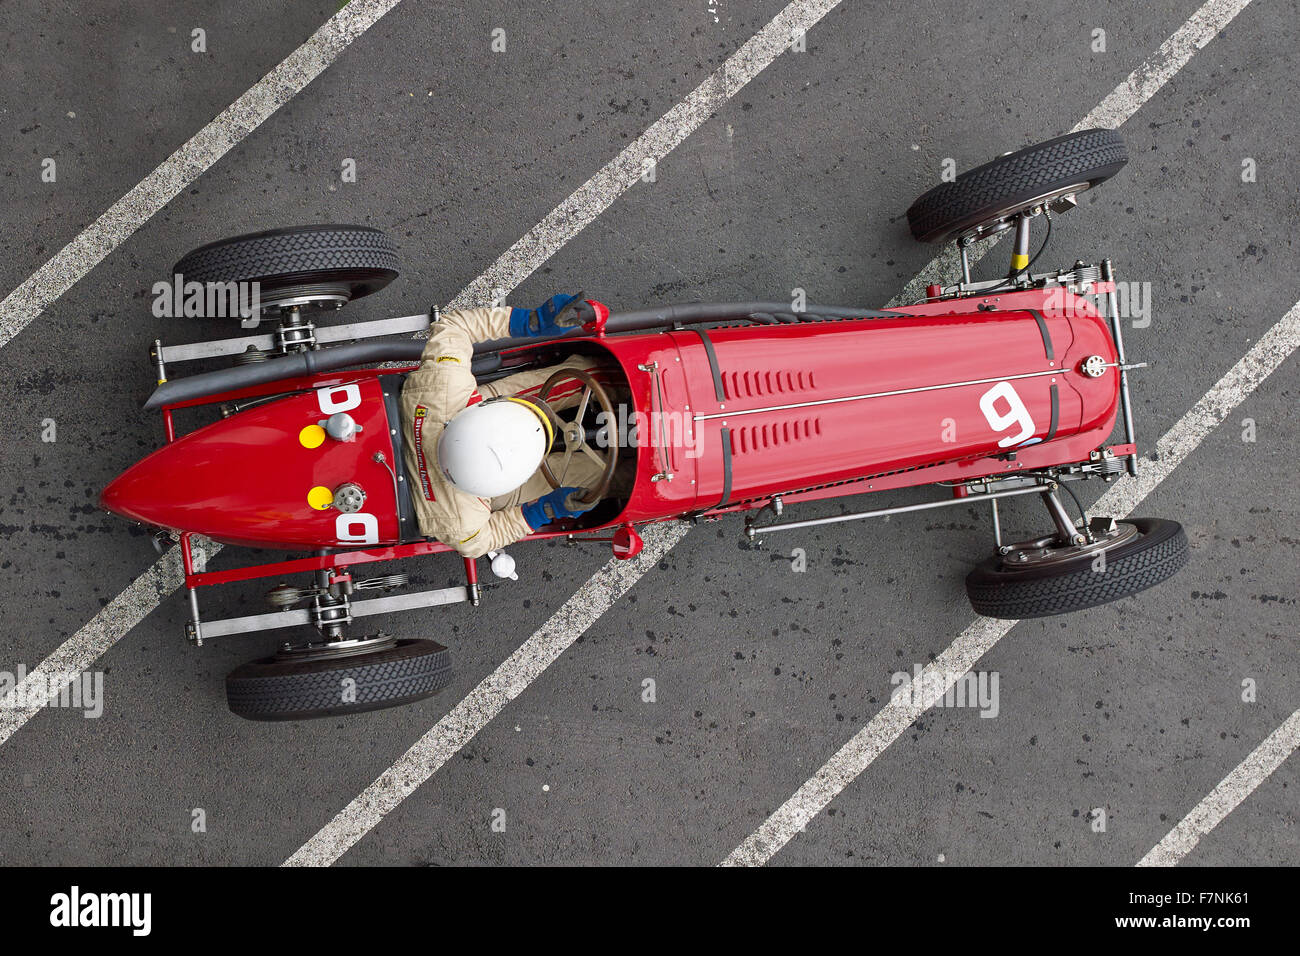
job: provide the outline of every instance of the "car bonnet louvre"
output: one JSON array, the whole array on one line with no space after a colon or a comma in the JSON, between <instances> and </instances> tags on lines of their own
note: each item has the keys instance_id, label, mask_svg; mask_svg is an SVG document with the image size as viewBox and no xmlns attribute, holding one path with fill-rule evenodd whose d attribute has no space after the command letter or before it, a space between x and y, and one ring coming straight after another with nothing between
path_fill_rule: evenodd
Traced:
<instances>
[{"instance_id":1,"label":"car bonnet louvre","mask_svg":"<svg viewBox=\"0 0 1300 956\"><path fill-rule=\"evenodd\" d=\"M766 451L785 451L792 445L817 439L822 435L822 424L819 416L798 418L786 418L779 421L739 425L730 428L730 448L733 455L750 454Z\"/></svg>"},{"instance_id":2,"label":"car bonnet louvre","mask_svg":"<svg viewBox=\"0 0 1300 956\"><path fill-rule=\"evenodd\" d=\"M816 386L814 372L807 370L778 370L759 371L751 370L724 372L722 376L726 400L733 401L748 398L766 398L776 395L794 395L814 390Z\"/></svg>"}]
</instances>

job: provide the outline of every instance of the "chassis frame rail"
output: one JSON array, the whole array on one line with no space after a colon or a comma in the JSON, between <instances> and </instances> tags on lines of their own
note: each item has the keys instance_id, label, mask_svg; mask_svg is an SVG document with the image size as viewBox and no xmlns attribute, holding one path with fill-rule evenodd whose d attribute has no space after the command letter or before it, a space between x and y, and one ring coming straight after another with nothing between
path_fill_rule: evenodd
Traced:
<instances>
[{"instance_id":1,"label":"chassis frame rail","mask_svg":"<svg viewBox=\"0 0 1300 956\"><path fill-rule=\"evenodd\" d=\"M752 519L746 522L745 534L752 541L761 533L794 530L810 527L934 509L982 501L993 502L1001 498L1033 494L1048 494L1055 490L1055 483L1045 483L999 491L977 492L950 499L846 514L791 522L776 522L765 525L757 525ZM774 500L773 512L779 517L783 509L778 495ZM761 514L761 509L753 518Z\"/></svg>"},{"instance_id":2,"label":"chassis frame rail","mask_svg":"<svg viewBox=\"0 0 1300 956\"><path fill-rule=\"evenodd\" d=\"M470 600L469 587L460 586L349 602L348 611L353 618L438 606ZM311 626L313 622L310 609L302 608L203 622L194 621L203 639L303 625Z\"/></svg>"}]
</instances>

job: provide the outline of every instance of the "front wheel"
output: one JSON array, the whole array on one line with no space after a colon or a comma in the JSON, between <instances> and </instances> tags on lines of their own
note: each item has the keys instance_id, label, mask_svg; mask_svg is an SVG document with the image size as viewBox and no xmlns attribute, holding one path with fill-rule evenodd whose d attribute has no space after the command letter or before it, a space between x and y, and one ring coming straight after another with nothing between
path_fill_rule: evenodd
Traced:
<instances>
[{"instance_id":1,"label":"front wheel","mask_svg":"<svg viewBox=\"0 0 1300 956\"><path fill-rule=\"evenodd\" d=\"M345 647L318 646L314 649L286 650L274 656L243 664L226 677L227 700L230 711L250 720L273 721L298 720L364 712L411 703L434 695L449 683L452 673L448 649L431 639L394 640L359 641L364 646L350 653Z\"/></svg>"},{"instance_id":2,"label":"front wheel","mask_svg":"<svg viewBox=\"0 0 1300 956\"><path fill-rule=\"evenodd\" d=\"M1180 523L1166 519L1142 518L1117 523L1113 534L1095 544L1063 547L1044 541L995 555L972 570L965 580L968 597L975 611L989 618L1024 619L1067 613L1116 601L1151 587L1170 578L1188 562L1189 544Z\"/></svg>"},{"instance_id":3,"label":"front wheel","mask_svg":"<svg viewBox=\"0 0 1300 956\"><path fill-rule=\"evenodd\" d=\"M394 240L376 228L356 225L315 225L275 229L223 239L203 246L186 254L172 269L186 282L222 284L256 282L262 306L326 305L339 306L382 289L398 275L398 260Z\"/></svg>"},{"instance_id":4,"label":"front wheel","mask_svg":"<svg viewBox=\"0 0 1300 956\"><path fill-rule=\"evenodd\" d=\"M955 181L940 184L919 197L906 212L914 238L924 242L941 242L967 235L982 238L1010 227L1018 216L1039 206L1095 187L1118 172L1128 160L1124 141L1117 131L1106 129L1094 129L1073 133L1015 151L957 176Z\"/></svg>"}]
</instances>

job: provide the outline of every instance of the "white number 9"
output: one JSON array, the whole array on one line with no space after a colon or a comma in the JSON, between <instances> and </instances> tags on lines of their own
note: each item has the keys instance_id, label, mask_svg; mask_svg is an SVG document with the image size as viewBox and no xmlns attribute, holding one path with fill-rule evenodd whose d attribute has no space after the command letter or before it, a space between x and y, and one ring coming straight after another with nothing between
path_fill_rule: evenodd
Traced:
<instances>
[{"instance_id":1,"label":"white number 9","mask_svg":"<svg viewBox=\"0 0 1300 956\"><path fill-rule=\"evenodd\" d=\"M1034 435L1035 426L1028 410L1010 382L1003 381L996 384L981 396L979 402L981 410L991 428L996 432L1005 431L1013 426L1019 426L1019 433L999 439L998 446L1004 448L1018 444ZM1009 407L1006 414L999 413L994 406L998 399L1004 399Z\"/></svg>"}]
</instances>

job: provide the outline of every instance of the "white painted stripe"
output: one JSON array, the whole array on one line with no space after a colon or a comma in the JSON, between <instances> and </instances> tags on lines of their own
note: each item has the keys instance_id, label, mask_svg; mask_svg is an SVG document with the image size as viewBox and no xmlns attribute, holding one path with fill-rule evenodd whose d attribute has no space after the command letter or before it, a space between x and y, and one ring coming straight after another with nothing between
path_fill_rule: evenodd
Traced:
<instances>
[{"instance_id":1,"label":"white painted stripe","mask_svg":"<svg viewBox=\"0 0 1300 956\"><path fill-rule=\"evenodd\" d=\"M1208 0L1149 57L1069 131L1074 132L1095 128L1117 128L1134 115L1140 107L1160 90L1198 51L1204 47L1249 4L1251 0ZM910 304L924 298L928 284L952 283L960 271L960 257L955 245L950 243L918 273L886 307ZM972 267L998 243L1001 236L968 246L969 261Z\"/></svg>"},{"instance_id":2,"label":"white painted stripe","mask_svg":"<svg viewBox=\"0 0 1300 956\"><path fill-rule=\"evenodd\" d=\"M839 4L841 0L796 0L785 7L696 88L660 118L510 248L492 266L449 304L453 307L479 304L494 299L495 290L512 290L613 203L624 192L641 180L647 158L657 163L696 130L728 100L787 49L798 32L806 32Z\"/></svg>"},{"instance_id":3,"label":"white painted stripe","mask_svg":"<svg viewBox=\"0 0 1300 956\"><path fill-rule=\"evenodd\" d=\"M352 0L277 66L192 137L32 275L0 302L0 349L132 235L142 225L313 80L353 42L401 0Z\"/></svg>"},{"instance_id":4,"label":"white painted stripe","mask_svg":"<svg viewBox=\"0 0 1300 956\"><path fill-rule=\"evenodd\" d=\"M574 618L593 594L623 593L689 530L688 525L655 528L656 554L647 561L650 544L636 562L610 562L597 573L532 637L415 746L287 861L286 865L330 865L463 746L592 624L613 602L595 604L596 615ZM808 30L839 4L840 0L795 0L734 53L707 79L538 224L452 302L451 306L490 301L499 289L512 289L612 204L616 198L641 179L645 157L658 161L704 123L718 108L787 49L796 33ZM514 691L503 699L495 689L504 684Z\"/></svg>"},{"instance_id":5,"label":"white painted stripe","mask_svg":"<svg viewBox=\"0 0 1300 956\"><path fill-rule=\"evenodd\" d=\"M1091 128L1116 128L1132 117L1142 105L1158 92L1195 54L1212 40L1249 4L1251 0L1208 0L1138 68L1134 71L1075 127L1071 132Z\"/></svg>"},{"instance_id":6,"label":"white painted stripe","mask_svg":"<svg viewBox=\"0 0 1300 956\"><path fill-rule=\"evenodd\" d=\"M954 643L924 668L918 678L922 693L919 701L910 693L891 700L751 835L744 840L720 865L727 866L760 866L766 863L861 773L923 713L944 696L947 689L1005 635L1016 622L981 617L963 631Z\"/></svg>"},{"instance_id":7,"label":"white painted stripe","mask_svg":"<svg viewBox=\"0 0 1300 956\"><path fill-rule=\"evenodd\" d=\"M980 617L958 636L957 640L922 671L923 700L913 703L909 694L888 703L724 861L723 865L764 865L841 792L1018 622ZM1143 461L1138 479L1123 480L1110 488L1091 509L1095 513L1124 517L1171 474L1238 405L1300 345L1300 302L1296 303L1156 444L1157 461Z\"/></svg>"},{"instance_id":8,"label":"white painted stripe","mask_svg":"<svg viewBox=\"0 0 1300 956\"><path fill-rule=\"evenodd\" d=\"M161 600L183 584L184 578L179 548L173 548L137 578L90 621L58 647L0 700L0 746L50 701L44 692L59 690L50 683L53 678L69 677L91 667L96 660L157 607ZM196 537L194 544L196 566L201 567L221 546Z\"/></svg>"},{"instance_id":9,"label":"white painted stripe","mask_svg":"<svg viewBox=\"0 0 1300 956\"><path fill-rule=\"evenodd\" d=\"M1249 349L1245 355L1155 444L1155 461L1142 461L1137 478L1127 478L1112 485L1094 507L1099 513L1128 514L1161 483L1173 468L1189 454L1300 345L1300 303L1297 303Z\"/></svg>"},{"instance_id":10,"label":"white painted stripe","mask_svg":"<svg viewBox=\"0 0 1300 956\"><path fill-rule=\"evenodd\" d=\"M702 124L713 112L786 49L797 31L809 29L840 2L836 0L795 1L783 10L684 99L531 230L452 300L452 305L479 304L491 300L498 289L508 293L592 221L622 193L640 179L643 157L658 160ZM147 214L113 241L110 225L100 227L110 239L95 235L87 241L92 248L104 247L98 257L80 272L70 271L62 259L81 237L7 298L0 308L0 347L145 221ZM182 583L183 579L149 597L133 585L54 652L61 657L92 663ZM356 7L364 9L370 21L348 19L350 33L340 41L330 59L399 0L353 0L330 24ZM0 746L40 708L15 711L0 739ZM168 580L162 559L136 581ZM149 216L208 167L204 166L152 207ZM90 234L113 215L135 193L135 189L82 235ZM177 174L169 170L153 189L171 188ZM292 92L299 90L328 64L327 59ZM297 56L329 27L328 23L293 56ZM246 129L250 131L274 111L272 107ZM61 286L52 276L67 275ZM42 674L48 671L44 662L37 668ZM158 176L170 159L150 176ZM207 154L201 152L192 159L197 162ZM243 96L226 113L238 108ZM212 543L213 555L220 546ZM78 249L72 256L86 254Z\"/></svg>"},{"instance_id":11,"label":"white painted stripe","mask_svg":"<svg viewBox=\"0 0 1300 956\"><path fill-rule=\"evenodd\" d=\"M312 36L167 159L0 303L0 349L170 201L322 72L354 41L401 0L353 0L322 26ZM0 703L0 746L47 703L32 690L48 685L49 677L87 668L183 583L178 552L173 551L156 562L33 670ZM221 547L209 541L201 551L196 544L196 558L211 558Z\"/></svg>"},{"instance_id":12,"label":"white painted stripe","mask_svg":"<svg viewBox=\"0 0 1300 956\"><path fill-rule=\"evenodd\" d=\"M654 525L644 532L645 548L637 558L627 561L612 559L568 599L554 615L403 755L285 862L285 866L327 866L332 864L437 771L536 679L684 536L689 524Z\"/></svg>"},{"instance_id":13,"label":"white painted stripe","mask_svg":"<svg viewBox=\"0 0 1300 956\"><path fill-rule=\"evenodd\" d=\"M683 102L693 104L682 116L674 109L596 175L607 189L623 191L639 180L641 157L658 148L671 149L718 108L715 89L720 85L729 97L784 50L790 36L798 29L807 30L837 4L830 0L817 4L792 3L732 57L744 59L733 71L730 59ZM585 185L507 252L480 280L473 284L452 304L490 300L493 288L507 288L523 279L578 231L567 225L575 216L583 228L611 203L617 194L588 196ZM364 793L288 861L331 863L415 788L399 784L382 787L383 776L367 790L382 808L380 812L368 812ZM594 574L583 588L601 588L612 564ZM359 833L352 818L365 814L370 822ZM687 534L684 527L662 550L666 551ZM348 843L335 854L329 849L342 836ZM1220 2L1211 0L1197 15ZM1168 41L1154 57L1163 57ZM639 563L638 567L647 570L654 564ZM313 845L318 848L299 860ZM906 286L913 289L918 279ZM636 582L634 577L623 589ZM889 304L900 304L897 298Z\"/></svg>"},{"instance_id":14,"label":"white painted stripe","mask_svg":"<svg viewBox=\"0 0 1300 956\"><path fill-rule=\"evenodd\" d=\"M1176 866L1198 845L1201 838L1210 832L1300 747L1300 710L1297 710L1272 733L1231 772L1178 824L1135 865L1140 866Z\"/></svg>"}]
</instances>

